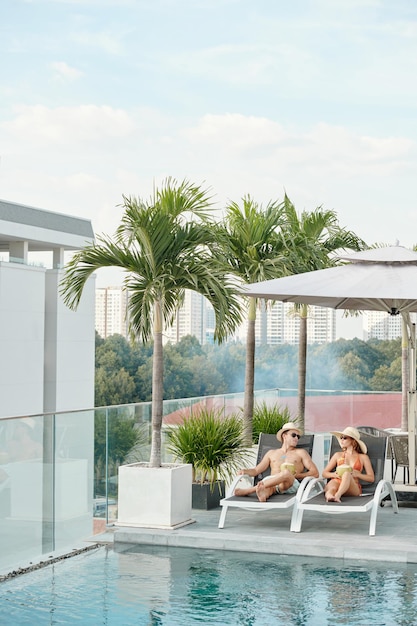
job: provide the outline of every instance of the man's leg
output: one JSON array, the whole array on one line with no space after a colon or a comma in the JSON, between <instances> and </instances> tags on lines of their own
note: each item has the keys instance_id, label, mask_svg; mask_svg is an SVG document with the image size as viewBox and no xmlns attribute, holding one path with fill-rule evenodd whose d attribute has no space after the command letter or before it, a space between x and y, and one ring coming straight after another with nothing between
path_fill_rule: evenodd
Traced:
<instances>
[{"instance_id":1,"label":"man's leg","mask_svg":"<svg viewBox=\"0 0 417 626\"><path fill-rule=\"evenodd\" d=\"M285 493L289 489L290 489L294 482L294 475L287 470L285 470L275 475L267 477L267 478L259 482L256 487L256 491L259 501L264 502L274 494L277 493L277 486L280 493Z\"/></svg>"},{"instance_id":2,"label":"man's leg","mask_svg":"<svg viewBox=\"0 0 417 626\"><path fill-rule=\"evenodd\" d=\"M236 488L234 491L234 495L237 496L247 496L251 494L256 492L256 486L252 486L254 487L242 488Z\"/></svg>"}]
</instances>

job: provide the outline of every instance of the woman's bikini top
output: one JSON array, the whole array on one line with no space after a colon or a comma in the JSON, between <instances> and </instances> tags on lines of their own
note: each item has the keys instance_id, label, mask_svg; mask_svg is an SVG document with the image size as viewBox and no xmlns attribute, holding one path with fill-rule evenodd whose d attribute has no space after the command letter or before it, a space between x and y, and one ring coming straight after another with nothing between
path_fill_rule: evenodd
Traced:
<instances>
[{"instance_id":1,"label":"woman's bikini top","mask_svg":"<svg viewBox=\"0 0 417 626\"><path fill-rule=\"evenodd\" d=\"M353 466L351 467L355 470L362 471L363 467L363 465L359 456L358 456ZM343 453L342 456L338 459L337 464L338 466L347 464L345 459L345 455Z\"/></svg>"}]
</instances>

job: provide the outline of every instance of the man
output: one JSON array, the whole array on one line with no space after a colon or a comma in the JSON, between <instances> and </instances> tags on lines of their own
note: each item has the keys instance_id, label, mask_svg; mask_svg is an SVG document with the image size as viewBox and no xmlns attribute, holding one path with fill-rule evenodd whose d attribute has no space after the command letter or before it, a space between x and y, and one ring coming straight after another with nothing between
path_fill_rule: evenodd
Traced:
<instances>
[{"instance_id":1,"label":"man","mask_svg":"<svg viewBox=\"0 0 417 626\"><path fill-rule=\"evenodd\" d=\"M271 475L261 481L255 486L248 488L235 488L234 496L246 496L256 492L259 502L266 502L274 493L296 493L302 479L307 476L318 477L319 473L309 454L303 449L296 449L301 432L293 422L288 422L277 432L277 440L282 443L282 448L268 451L256 467L240 470L239 474L255 477L270 467Z\"/></svg>"}]
</instances>

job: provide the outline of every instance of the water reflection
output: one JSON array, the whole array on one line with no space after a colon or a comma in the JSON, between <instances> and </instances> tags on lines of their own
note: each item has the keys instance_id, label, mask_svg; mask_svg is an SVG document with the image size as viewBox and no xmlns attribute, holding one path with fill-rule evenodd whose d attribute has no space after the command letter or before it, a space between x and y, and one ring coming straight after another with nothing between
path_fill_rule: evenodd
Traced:
<instances>
[{"instance_id":1,"label":"water reflection","mask_svg":"<svg viewBox=\"0 0 417 626\"><path fill-rule=\"evenodd\" d=\"M105 548L74 557L0 585L1 616L5 623L36 624L51 623L111 624L158 626L192 626L197 624L253 626L268 626L275 624L289 626L361 625L378 624L404 626L415 622L417 611L417 566L385 563L362 563L322 559L149 546L132 547L118 545L115 550Z\"/></svg>"}]
</instances>

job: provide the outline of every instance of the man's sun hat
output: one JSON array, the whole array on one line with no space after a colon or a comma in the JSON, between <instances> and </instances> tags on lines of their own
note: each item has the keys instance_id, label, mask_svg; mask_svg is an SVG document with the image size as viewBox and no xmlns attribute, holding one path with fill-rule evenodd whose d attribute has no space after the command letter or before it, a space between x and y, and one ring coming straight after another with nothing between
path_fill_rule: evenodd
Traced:
<instances>
[{"instance_id":1,"label":"man's sun hat","mask_svg":"<svg viewBox=\"0 0 417 626\"><path fill-rule=\"evenodd\" d=\"M357 441L363 454L367 454L367 447L365 443L361 440L361 436L359 431L355 428L351 426L347 426L343 431L332 431L331 434L337 437L340 444L340 439L342 435L347 436Z\"/></svg>"},{"instance_id":2,"label":"man's sun hat","mask_svg":"<svg viewBox=\"0 0 417 626\"><path fill-rule=\"evenodd\" d=\"M295 430L301 437L302 433L302 432L296 424L292 422L288 422L278 431L276 436L277 436L278 441L282 443L282 434L287 431L290 430Z\"/></svg>"}]
</instances>

